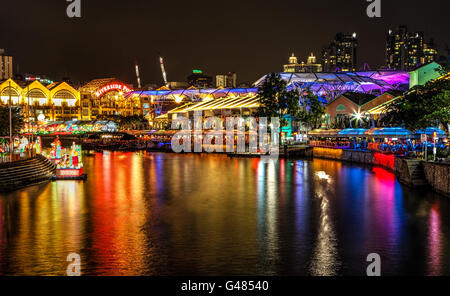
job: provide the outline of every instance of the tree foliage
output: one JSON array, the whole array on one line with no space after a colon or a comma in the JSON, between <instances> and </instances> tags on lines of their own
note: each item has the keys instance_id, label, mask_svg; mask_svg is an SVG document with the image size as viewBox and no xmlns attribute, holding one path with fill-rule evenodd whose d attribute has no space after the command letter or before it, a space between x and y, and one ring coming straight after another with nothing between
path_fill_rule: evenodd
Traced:
<instances>
[{"instance_id":1,"label":"tree foliage","mask_svg":"<svg viewBox=\"0 0 450 296\"><path fill-rule=\"evenodd\" d=\"M9 110L9 106L0 106L0 136L3 137L9 136L10 132ZM14 135L18 134L23 126L24 122L21 108L16 106L12 106L11 108L12 116L13 135Z\"/></svg>"},{"instance_id":2,"label":"tree foliage","mask_svg":"<svg viewBox=\"0 0 450 296\"><path fill-rule=\"evenodd\" d=\"M301 107L300 107L295 115L300 122L304 124L310 129L315 129L320 127L322 123L322 119L326 112L326 108L324 104L319 100L318 96L313 93L310 89L307 89L305 95L301 98L300 103Z\"/></svg>"},{"instance_id":3,"label":"tree foliage","mask_svg":"<svg viewBox=\"0 0 450 296\"><path fill-rule=\"evenodd\" d=\"M279 74L272 73L267 76L262 84L258 89L258 93L260 105L257 111L257 117L278 117L281 119L286 115L294 115L298 112L299 104L299 92L295 89L291 90L287 90L287 83L283 80Z\"/></svg>"},{"instance_id":4,"label":"tree foliage","mask_svg":"<svg viewBox=\"0 0 450 296\"><path fill-rule=\"evenodd\" d=\"M412 131L440 124L447 129L450 118L450 98L449 94L450 88L450 80L448 74L446 78L431 81L423 86L416 86L402 97L396 100L388 106L387 110L382 120L385 125L401 125Z\"/></svg>"}]
</instances>

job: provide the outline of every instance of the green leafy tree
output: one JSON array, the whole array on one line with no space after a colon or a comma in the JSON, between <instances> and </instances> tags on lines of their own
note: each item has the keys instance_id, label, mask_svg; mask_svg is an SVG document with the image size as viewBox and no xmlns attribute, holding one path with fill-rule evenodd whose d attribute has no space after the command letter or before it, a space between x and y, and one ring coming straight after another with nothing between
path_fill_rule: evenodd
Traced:
<instances>
[{"instance_id":1,"label":"green leafy tree","mask_svg":"<svg viewBox=\"0 0 450 296\"><path fill-rule=\"evenodd\" d=\"M449 94L450 88L450 77L448 73L445 78L432 81L423 86L416 86L402 97L396 100L389 105L382 119L382 123L389 125L401 125L412 131L432 126L441 125L448 130L448 125L450 121L450 98Z\"/></svg>"},{"instance_id":2,"label":"green leafy tree","mask_svg":"<svg viewBox=\"0 0 450 296\"><path fill-rule=\"evenodd\" d=\"M323 117L326 113L326 106L319 100L318 96L313 93L310 89L306 89L306 95L302 97L301 102L301 106L295 115L300 122L307 126L308 129L313 129L320 128L323 120Z\"/></svg>"},{"instance_id":3,"label":"green leafy tree","mask_svg":"<svg viewBox=\"0 0 450 296\"><path fill-rule=\"evenodd\" d=\"M9 136L10 132L9 106L0 106L0 136L3 137ZM12 117L13 135L17 135L20 131L23 126L24 122L21 108L16 106L12 106L14 107L11 107Z\"/></svg>"},{"instance_id":4,"label":"green leafy tree","mask_svg":"<svg viewBox=\"0 0 450 296\"><path fill-rule=\"evenodd\" d=\"M295 89L287 90L287 83L283 80L279 74L272 73L267 76L262 84L258 89L258 93L260 105L257 111L257 117L278 117L281 119L281 123L284 124L286 119L282 118L288 115L294 115L298 113L299 105L299 92Z\"/></svg>"}]
</instances>

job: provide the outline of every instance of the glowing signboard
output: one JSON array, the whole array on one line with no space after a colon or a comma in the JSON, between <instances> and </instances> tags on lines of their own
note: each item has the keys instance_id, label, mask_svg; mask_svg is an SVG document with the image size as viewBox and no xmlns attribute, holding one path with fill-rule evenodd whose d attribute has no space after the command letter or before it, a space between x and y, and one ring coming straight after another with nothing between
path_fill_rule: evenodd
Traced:
<instances>
[{"instance_id":1,"label":"glowing signboard","mask_svg":"<svg viewBox=\"0 0 450 296\"><path fill-rule=\"evenodd\" d=\"M112 83L103 87L94 94L98 97L99 97L106 93L110 91L115 91L113 90L119 91L123 91L121 92L127 93L132 91L129 87L124 84L120 83Z\"/></svg>"},{"instance_id":2,"label":"glowing signboard","mask_svg":"<svg viewBox=\"0 0 450 296\"><path fill-rule=\"evenodd\" d=\"M79 168L81 169L57 169L56 171L56 175L59 177L78 177L82 175L83 175L83 168Z\"/></svg>"}]
</instances>

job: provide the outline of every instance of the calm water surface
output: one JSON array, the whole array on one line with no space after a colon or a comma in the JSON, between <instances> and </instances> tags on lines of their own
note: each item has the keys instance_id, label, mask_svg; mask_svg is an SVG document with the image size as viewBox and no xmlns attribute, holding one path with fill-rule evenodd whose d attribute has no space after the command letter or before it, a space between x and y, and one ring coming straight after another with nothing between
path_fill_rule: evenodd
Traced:
<instances>
[{"instance_id":1,"label":"calm water surface","mask_svg":"<svg viewBox=\"0 0 450 296\"><path fill-rule=\"evenodd\" d=\"M367 265L366 258L369 253L381 254L383 274L450 275L450 201L429 191L412 190L399 184L394 175L383 169L355 166L327 160L281 160L267 164L258 159L231 159L218 155L186 155L151 153L105 153L85 157L85 171L89 174L87 182L61 181L35 186L0 196L0 274L39 275L64 275L67 267L66 256L73 252L81 254L83 275L332 275L337 274L364 275Z\"/></svg>"}]
</instances>

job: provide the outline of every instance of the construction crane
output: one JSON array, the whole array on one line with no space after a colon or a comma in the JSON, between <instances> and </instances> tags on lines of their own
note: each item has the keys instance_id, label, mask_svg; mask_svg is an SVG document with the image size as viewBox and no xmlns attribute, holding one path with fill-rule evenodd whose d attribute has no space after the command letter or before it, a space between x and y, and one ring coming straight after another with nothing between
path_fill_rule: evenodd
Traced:
<instances>
[{"instance_id":1,"label":"construction crane","mask_svg":"<svg viewBox=\"0 0 450 296\"><path fill-rule=\"evenodd\" d=\"M162 96L158 101L154 102L155 106L155 115L157 116L161 115L164 102L166 98L166 96ZM164 61L162 57L159 58L161 70L165 86L168 87L169 87L168 81L167 80L167 76L164 65Z\"/></svg>"},{"instance_id":2,"label":"construction crane","mask_svg":"<svg viewBox=\"0 0 450 296\"><path fill-rule=\"evenodd\" d=\"M164 65L164 62L162 57L160 57L160 65L161 69L164 82L166 87L168 87L168 84L167 77Z\"/></svg>"},{"instance_id":3,"label":"construction crane","mask_svg":"<svg viewBox=\"0 0 450 296\"><path fill-rule=\"evenodd\" d=\"M135 66L136 76L137 80L138 88L141 88L141 83L139 71L139 67L136 60L135 61Z\"/></svg>"}]
</instances>

